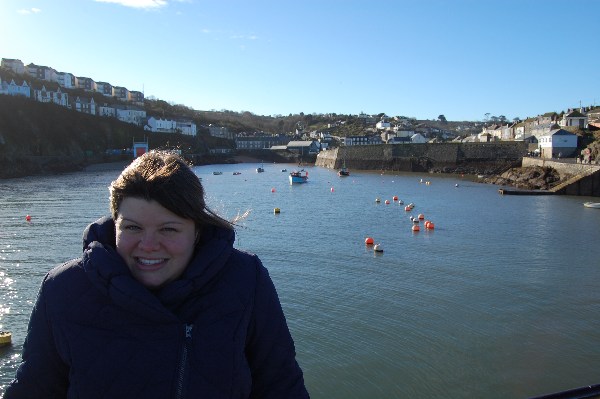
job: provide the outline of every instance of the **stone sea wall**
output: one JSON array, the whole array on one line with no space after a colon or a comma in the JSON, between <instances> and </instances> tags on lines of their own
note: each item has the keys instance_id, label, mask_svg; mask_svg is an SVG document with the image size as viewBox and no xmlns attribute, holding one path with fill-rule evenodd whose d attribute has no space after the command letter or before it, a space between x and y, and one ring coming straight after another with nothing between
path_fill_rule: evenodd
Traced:
<instances>
[{"instance_id":1,"label":"stone sea wall","mask_svg":"<svg viewBox=\"0 0 600 399\"><path fill-rule=\"evenodd\" d=\"M580 196L600 196L600 165L594 164L589 164L573 163L561 161L555 161L538 158L523 157L523 167L532 167L536 166L543 167L549 167L555 169L560 175L561 181L567 180L572 177L580 176L582 177L560 190L561 194Z\"/></svg>"},{"instance_id":2,"label":"stone sea wall","mask_svg":"<svg viewBox=\"0 0 600 399\"><path fill-rule=\"evenodd\" d=\"M350 146L341 147L319 153L315 165L335 169L341 168L344 162L347 168L359 170L387 170L421 172L425 171L440 172L454 172L461 168L477 170L491 167L495 169L502 168L520 163L527 150L527 143L519 142L502 142L498 143L441 143L380 145ZM467 169L464 173L470 173Z\"/></svg>"}]
</instances>

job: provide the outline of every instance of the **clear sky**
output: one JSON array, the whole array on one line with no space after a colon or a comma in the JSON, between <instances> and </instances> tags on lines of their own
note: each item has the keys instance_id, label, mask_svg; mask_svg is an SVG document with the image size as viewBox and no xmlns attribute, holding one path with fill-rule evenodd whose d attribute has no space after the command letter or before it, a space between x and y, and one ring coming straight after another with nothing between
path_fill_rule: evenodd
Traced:
<instances>
[{"instance_id":1,"label":"clear sky","mask_svg":"<svg viewBox=\"0 0 600 399\"><path fill-rule=\"evenodd\" d=\"M199 110L249 111L260 116L299 113L377 114L400 115L422 119L436 119L442 113L449 121L484 121L485 115L523 118L554 111L600 103L600 53L597 49L600 0L49 0L0 0L0 57L21 59L25 65L32 63L139 91L146 95Z\"/></svg>"}]
</instances>

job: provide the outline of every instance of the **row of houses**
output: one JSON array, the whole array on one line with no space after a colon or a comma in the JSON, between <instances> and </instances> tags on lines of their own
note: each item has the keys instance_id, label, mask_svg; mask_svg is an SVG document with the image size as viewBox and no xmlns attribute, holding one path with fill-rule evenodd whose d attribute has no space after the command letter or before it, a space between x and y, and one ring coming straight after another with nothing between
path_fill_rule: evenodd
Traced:
<instances>
[{"instance_id":1,"label":"row of houses","mask_svg":"<svg viewBox=\"0 0 600 399\"><path fill-rule=\"evenodd\" d=\"M121 86L114 86L107 82L97 82L88 77L79 77L67 72L60 72L51 67L38 65L32 63L25 65L20 59L14 59L2 58L0 66L17 74L31 77L41 81L54 82L64 89L81 89L88 92L95 92L124 102L128 102L139 105L144 105L144 94L139 91L133 91Z\"/></svg>"},{"instance_id":2,"label":"row of houses","mask_svg":"<svg viewBox=\"0 0 600 399\"><path fill-rule=\"evenodd\" d=\"M14 78L9 82L0 77L0 94L14 96L22 96L38 102L51 103L79 112L102 117L113 117L121 121L141 126L146 130L151 132L176 133L193 136L197 136L197 127L193 121L184 119L165 119L153 116L148 116L143 108L133 105L110 104L106 103L98 104L92 97L76 96L72 100L66 90L62 90L60 86L55 90L48 90L44 84L40 88L31 87L25 79L17 83Z\"/></svg>"}]
</instances>

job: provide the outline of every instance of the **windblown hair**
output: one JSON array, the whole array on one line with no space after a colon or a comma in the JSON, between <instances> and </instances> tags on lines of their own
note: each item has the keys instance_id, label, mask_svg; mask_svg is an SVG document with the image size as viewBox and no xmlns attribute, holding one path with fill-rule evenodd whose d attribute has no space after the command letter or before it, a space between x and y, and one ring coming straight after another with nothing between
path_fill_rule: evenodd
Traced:
<instances>
[{"instance_id":1,"label":"windblown hair","mask_svg":"<svg viewBox=\"0 0 600 399\"><path fill-rule=\"evenodd\" d=\"M183 158L176 153L165 151L152 151L144 154L133 161L109 187L110 195L110 209L113 219L117 219L121 203L125 198L132 197L156 202L173 213L183 218L193 220L198 230L207 225L211 225L233 229L233 224L220 217L206 207L203 188L200 180Z\"/></svg>"}]
</instances>

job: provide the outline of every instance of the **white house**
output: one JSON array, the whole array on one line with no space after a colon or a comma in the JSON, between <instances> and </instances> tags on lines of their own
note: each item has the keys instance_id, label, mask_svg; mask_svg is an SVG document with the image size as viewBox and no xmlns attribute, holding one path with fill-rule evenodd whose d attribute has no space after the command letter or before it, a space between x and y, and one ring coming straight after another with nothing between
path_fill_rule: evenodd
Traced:
<instances>
[{"instance_id":1,"label":"white house","mask_svg":"<svg viewBox=\"0 0 600 399\"><path fill-rule=\"evenodd\" d=\"M78 96L72 105L72 108L76 111L93 115L96 115L96 106L95 102L93 98L80 97Z\"/></svg>"},{"instance_id":2,"label":"white house","mask_svg":"<svg viewBox=\"0 0 600 399\"><path fill-rule=\"evenodd\" d=\"M96 82L96 90L103 95L107 97L112 97L113 95L113 87L110 83L104 82Z\"/></svg>"},{"instance_id":3,"label":"white house","mask_svg":"<svg viewBox=\"0 0 600 399\"><path fill-rule=\"evenodd\" d=\"M143 126L147 119L146 110L128 106L115 106L116 115L117 119L124 122L138 125L139 126Z\"/></svg>"},{"instance_id":4,"label":"white house","mask_svg":"<svg viewBox=\"0 0 600 399\"><path fill-rule=\"evenodd\" d=\"M577 110L572 110L562 116L564 117L560 120L559 125L563 127L568 126L576 126L582 128L586 128L588 121L588 117Z\"/></svg>"},{"instance_id":5,"label":"white house","mask_svg":"<svg viewBox=\"0 0 600 399\"><path fill-rule=\"evenodd\" d=\"M177 126L177 121L173 120L158 118L158 119L153 116L148 118L146 126L144 126L144 129L154 132L168 133L172 133L176 132Z\"/></svg>"},{"instance_id":6,"label":"white house","mask_svg":"<svg viewBox=\"0 0 600 399\"><path fill-rule=\"evenodd\" d=\"M33 89L33 97L35 101L47 103L53 102L52 103L66 107L68 106L68 95L66 92L62 92L58 86L57 91L50 91L46 89L44 84L41 89Z\"/></svg>"},{"instance_id":7,"label":"white house","mask_svg":"<svg viewBox=\"0 0 600 399\"><path fill-rule=\"evenodd\" d=\"M25 80L23 80L21 85L17 84L13 78L10 83L0 80L0 94L10 95L15 96L24 96L30 99L31 95L31 90L29 86Z\"/></svg>"},{"instance_id":8,"label":"white house","mask_svg":"<svg viewBox=\"0 0 600 399\"><path fill-rule=\"evenodd\" d=\"M376 129L381 130L386 130L391 128L391 124L386 119L382 118L379 122L376 123Z\"/></svg>"},{"instance_id":9,"label":"white house","mask_svg":"<svg viewBox=\"0 0 600 399\"><path fill-rule=\"evenodd\" d=\"M576 155L578 136L575 134L562 129L555 129L547 133L538 137L538 145L541 153L541 157L546 158L553 158L572 157Z\"/></svg>"},{"instance_id":10,"label":"white house","mask_svg":"<svg viewBox=\"0 0 600 399\"><path fill-rule=\"evenodd\" d=\"M98 105L97 108L97 115L107 117L116 117L116 111L115 107L105 104L103 105Z\"/></svg>"},{"instance_id":11,"label":"white house","mask_svg":"<svg viewBox=\"0 0 600 399\"><path fill-rule=\"evenodd\" d=\"M176 130L185 135L194 136L196 136L197 132L197 128L195 123L193 121L189 120L177 120L176 123Z\"/></svg>"},{"instance_id":12,"label":"white house","mask_svg":"<svg viewBox=\"0 0 600 399\"><path fill-rule=\"evenodd\" d=\"M56 81L56 70L50 67L45 66L41 66L30 63L25 69L25 73L31 76L41 80L52 81Z\"/></svg>"},{"instance_id":13,"label":"white house","mask_svg":"<svg viewBox=\"0 0 600 399\"><path fill-rule=\"evenodd\" d=\"M55 78L56 76L56 81L60 86L65 88L72 89L76 88L76 79L74 75L70 73L66 72L57 72Z\"/></svg>"},{"instance_id":14,"label":"white house","mask_svg":"<svg viewBox=\"0 0 600 399\"><path fill-rule=\"evenodd\" d=\"M415 133L412 137L411 135L411 142L414 143L427 143L428 139L419 133Z\"/></svg>"},{"instance_id":15,"label":"white house","mask_svg":"<svg viewBox=\"0 0 600 399\"><path fill-rule=\"evenodd\" d=\"M9 69L18 74L24 74L25 72L25 67L22 61L17 59L12 59L2 58L1 63L1 67L4 68Z\"/></svg>"}]
</instances>

